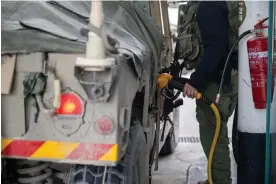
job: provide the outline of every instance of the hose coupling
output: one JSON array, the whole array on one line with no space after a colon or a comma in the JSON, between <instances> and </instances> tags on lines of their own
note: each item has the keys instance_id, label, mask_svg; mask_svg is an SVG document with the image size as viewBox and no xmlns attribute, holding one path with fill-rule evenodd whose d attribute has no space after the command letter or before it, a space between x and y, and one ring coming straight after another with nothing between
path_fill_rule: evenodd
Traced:
<instances>
[{"instance_id":1,"label":"hose coupling","mask_svg":"<svg viewBox=\"0 0 276 184\"><path fill-rule=\"evenodd\" d=\"M215 102L218 104L220 99L220 94L218 94L217 93Z\"/></svg>"}]
</instances>

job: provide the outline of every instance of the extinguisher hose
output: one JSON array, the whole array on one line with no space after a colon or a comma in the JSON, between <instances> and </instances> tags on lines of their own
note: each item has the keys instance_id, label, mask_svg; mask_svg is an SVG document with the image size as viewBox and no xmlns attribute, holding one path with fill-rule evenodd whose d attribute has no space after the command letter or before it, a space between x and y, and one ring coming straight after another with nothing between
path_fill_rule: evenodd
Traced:
<instances>
[{"instance_id":1,"label":"extinguisher hose","mask_svg":"<svg viewBox=\"0 0 276 184\"><path fill-rule=\"evenodd\" d=\"M234 43L230 50L226 60L225 63L224 68L223 70L221 79L217 94L216 99L216 103L220 102L219 101L222 85L224 81L224 77L227 66L229 61L236 46L242 38L249 34L250 34L254 31L250 30L248 30L246 31L240 35Z\"/></svg>"}]
</instances>

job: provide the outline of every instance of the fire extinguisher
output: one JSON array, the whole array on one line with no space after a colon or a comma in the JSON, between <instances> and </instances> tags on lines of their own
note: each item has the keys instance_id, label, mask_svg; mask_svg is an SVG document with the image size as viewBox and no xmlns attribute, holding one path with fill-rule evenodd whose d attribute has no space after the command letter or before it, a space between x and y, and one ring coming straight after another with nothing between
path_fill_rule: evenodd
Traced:
<instances>
[{"instance_id":1,"label":"fire extinguisher","mask_svg":"<svg viewBox=\"0 0 276 184\"><path fill-rule=\"evenodd\" d=\"M262 24L268 19L268 17L258 22L255 26L253 30L248 30L242 33L237 39L234 43L226 59L220 83L216 97L216 103L219 103L220 96L223 82L224 82L224 75L229 61L235 48L239 42L244 37L249 34L254 34L255 36L247 41L247 46L249 62L252 90L254 104L256 109L265 109L266 107L267 81L268 54L268 37L263 35L263 30L269 27ZM273 99L275 84L276 70L276 59L275 57L272 66L272 82L271 95L272 93L271 103ZM275 43L276 45L276 38L274 41Z\"/></svg>"},{"instance_id":2,"label":"fire extinguisher","mask_svg":"<svg viewBox=\"0 0 276 184\"><path fill-rule=\"evenodd\" d=\"M254 104L256 109L265 109L266 107L267 82L268 52L268 37L263 35L263 30L264 28L268 28L268 26L264 26L263 23L269 18L265 18L259 22L254 26L254 30L255 36L247 41L247 47L249 60L249 64L251 80L252 92ZM273 78L272 82L272 86L274 86L275 80L274 76ZM274 91L274 87L272 87L272 98ZM274 74L272 75L275 75L275 71Z\"/></svg>"}]
</instances>

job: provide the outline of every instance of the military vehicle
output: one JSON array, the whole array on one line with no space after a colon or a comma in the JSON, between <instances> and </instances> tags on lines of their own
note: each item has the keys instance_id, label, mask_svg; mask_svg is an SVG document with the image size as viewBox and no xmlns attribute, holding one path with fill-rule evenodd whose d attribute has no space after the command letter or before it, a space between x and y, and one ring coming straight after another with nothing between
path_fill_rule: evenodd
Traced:
<instances>
[{"instance_id":1,"label":"military vehicle","mask_svg":"<svg viewBox=\"0 0 276 184\"><path fill-rule=\"evenodd\" d=\"M2 179L2 183L20 183L24 184L57 183L82 184L86 183L101 184L146 184L151 182L151 173L153 163L158 170L158 153L167 154L172 153L177 145L178 137L177 129L178 125L178 106L182 104L181 100L169 97L175 96L175 91L166 88L162 95L156 84L157 76L163 67L167 67L172 59L170 33L166 1L55 1L1 1L2 30L1 59L2 73L1 98L2 112L1 130Z\"/></svg>"}]
</instances>

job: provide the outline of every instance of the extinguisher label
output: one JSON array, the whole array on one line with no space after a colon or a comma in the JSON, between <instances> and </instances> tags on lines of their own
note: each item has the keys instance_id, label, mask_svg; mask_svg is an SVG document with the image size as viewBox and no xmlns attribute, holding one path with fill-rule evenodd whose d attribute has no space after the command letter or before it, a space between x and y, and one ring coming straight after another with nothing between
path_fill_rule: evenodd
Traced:
<instances>
[{"instance_id":1,"label":"extinguisher label","mask_svg":"<svg viewBox=\"0 0 276 184\"><path fill-rule=\"evenodd\" d=\"M255 49L251 48L250 51L252 51L248 53L249 59L249 64L251 76L251 83L253 88L261 88L265 89L267 84L266 85L267 77L267 63L268 65L267 58L268 52L266 51L259 51L258 53L258 48Z\"/></svg>"},{"instance_id":2,"label":"extinguisher label","mask_svg":"<svg viewBox=\"0 0 276 184\"><path fill-rule=\"evenodd\" d=\"M250 52L249 54L249 58L262 58L266 57L267 59L268 55L267 51L263 51L265 52Z\"/></svg>"},{"instance_id":3,"label":"extinguisher label","mask_svg":"<svg viewBox=\"0 0 276 184\"><path fill-rule=\"evenodd\" d=\"M264 75L260 74L252 74L251 77L252 87L259 87L263 88L266 87L266 83L267 79Z\"/></svg>"},{"instance_id":4,"label":"extinguisher label","mask_svg":"<svg viewBox=\"0 0 276 184\"><path fill-rule=\"evenodd\" d=\"M268 65L267 56L267 51L263 51L265 52L252 52L248 53L249 57L249 61L250 71L252 75L257 74L261 73L259 72L264 72L265 75L267 72L267 63Z\"/></svg>"}]
</instances>

